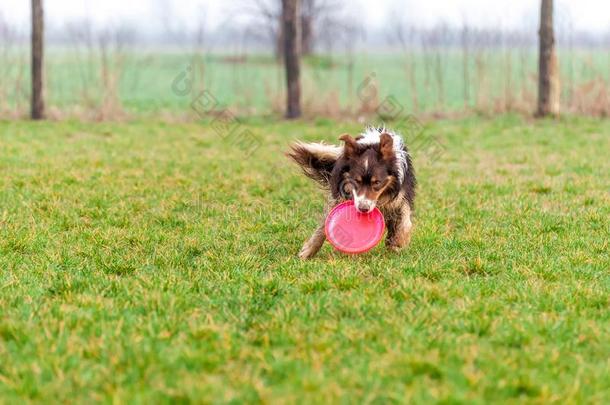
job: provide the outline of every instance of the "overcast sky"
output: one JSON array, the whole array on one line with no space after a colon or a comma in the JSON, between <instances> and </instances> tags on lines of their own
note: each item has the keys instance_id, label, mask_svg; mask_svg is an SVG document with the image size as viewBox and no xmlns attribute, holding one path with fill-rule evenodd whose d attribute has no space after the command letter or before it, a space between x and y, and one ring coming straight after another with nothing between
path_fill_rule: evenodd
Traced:
<instances>
[{"instance_id":1,"label":"overcast sky","mask_svg":"<svg viewBox=\"0 0 610 405\"><path fill-rule=\"evenodd\" d=\"M476 26L501 27L508 28L535 25L540 0L347 0L351 6L350 15L361 19L364 29L383 29L390 15L406 15L419 25L432 25L440 21L460 26L464 21ZM215 29L219 24L226 23L232 11L240 1L222 0L168 0L170 10L161 11L159 6L165 0L44 0L49 24L59 28L65 23L71 20L88 17L98 25L104 25L110 22L134 22L138 25L153 28L161 23L161 15L170 16L175 26L192 26L204 13L206 23L211 30ZM610 0L562 0L556 2L556 18L558 23L565 22L568 15L575 29L597 32L608 32L610 28ZM29 16L29 0L0 0L0 12L5 19L18 26L26 27Z\"/></svg>"}]
</instances>

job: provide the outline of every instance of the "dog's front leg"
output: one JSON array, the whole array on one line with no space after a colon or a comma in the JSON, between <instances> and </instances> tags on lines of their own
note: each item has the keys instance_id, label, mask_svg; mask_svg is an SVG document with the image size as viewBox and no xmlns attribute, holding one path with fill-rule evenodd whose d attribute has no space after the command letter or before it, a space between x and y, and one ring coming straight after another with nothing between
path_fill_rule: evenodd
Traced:
<instances>
[{"instance_id":1,"label":"dog's front leg","mask_svg":"<svg viewBox=\"0 0 610 405\"><path fill-rule=\"evenodd\" d=\"M386 241L386 245L390 250L397 251L409 244L411 239L412 224L411 219L411 210L409 205L406 201L397 211L390 213L387 223L388 233Z\"/></svg>"},{"instance_id":2,"label":"dog's front leg","mask_svg":"<svg viewBox=\"0 0 610 405\"><path fill-rule=\"evenodd\" d=\"M304 260L309 259L315 256L318 252L322 246L325 240L324 224L320 224L309 239L305 242L298 255L299 258Z\"/></svg>"},{"instance_id":3,"label":"dog's front leg","mask_svg":"<svg viewBox=\"0 0 610 405\"><path fill-rule=\"evenodd\" d=\"M315 256L323 245L326 238L325 233L325 220L327 215L332 207L336 205L336 201L330 201L325 205L324 213L322 217L321 222L312 235L304 244L300 251L298 255L299 258L304 260L309 259Z\"/></svg>"}]
</instances>

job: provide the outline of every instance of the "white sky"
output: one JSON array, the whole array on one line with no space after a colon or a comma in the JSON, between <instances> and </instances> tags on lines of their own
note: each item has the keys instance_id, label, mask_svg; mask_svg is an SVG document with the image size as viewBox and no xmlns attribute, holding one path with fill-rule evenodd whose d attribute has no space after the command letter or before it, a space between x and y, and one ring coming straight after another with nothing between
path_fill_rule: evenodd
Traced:
<instances>
[{"instance_id":1,"label":"white sky","mask_svg":"<svg viewBox=\"0 0 610 405\"><path fill-rule=\"evenodd\" d=\"M539 0L348 0L347 3L352 5L350 15L361 16L365 29L382 29L390 16L398 14L405 15L417 24L432 25L440 21L460 26L464 20L472 25L483 27L503 27L508 28L535 25L539 6ZM139 25L160 24L162 12L158 11L163 0L45 0L46 13L48 21L51 25L59 27L71 20L88 17L98 26L118 21L133 21ZM567 16L571 16L571 21L575 29L606 33L610 28L610 0L556 0L556 20L559 24L567 22ZM191 25L205 12L207 25L212 29L227 21L228 16L242 0L167 0L171 5L171 14L173 26ZM29 0L0 0L0 12L7 21L25 28L29 17Z\"/></svg>"}]
</instances>

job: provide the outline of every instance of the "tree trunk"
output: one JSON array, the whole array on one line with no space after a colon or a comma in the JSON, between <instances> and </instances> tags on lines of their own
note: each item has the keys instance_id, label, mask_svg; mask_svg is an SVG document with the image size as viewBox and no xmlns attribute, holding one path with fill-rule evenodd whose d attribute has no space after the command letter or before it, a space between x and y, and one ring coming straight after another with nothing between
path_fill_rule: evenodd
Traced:
<instances>
[{"instance_id":1,"label":"tree trunk","mask_svg":"<svg viewBox=\"0 0 610 405\"><path fill-rule=\"evenodd\" d=\"M555 50L555 43L553 25L553 0L541 0L541 7L539 37L539 64L537 116L542 117L550 115L557 115L559 112L559 83L557 58Z\"/></svg>"},{"instance_id":2,"label":"tree trunk","mask_svg":"<svg viewBox=\"0 0 610 405\"><path fill-rule=\"evenodd\" d=\"M32 8L31 65L32 92L31 95L31 118L35 120L44 119L43 79L43 66L44 44L44 24L42 0L32 0L31 4Z\"/></svg>"},{"instance_id":3,"label":"tree trunk","mask_svg":"<svg viewBox=\"0 0 610 405\"><path fill-rule=\"evenodd\" d=\"M461 39L463 62L463 103L464 109L468 109L470 97L469 91L470 91L469 58L469 36L470 32L467 26L462 27Z\"/></svg>"},{"instance_id":4,"label":"tree trunk","mask_svg":"<svg viewBox=\"0 0 610 405\"><path fill-rule=\"evenodd\" d=\"M284 63L286 72L287 92L287 99L286 118L293 119L301 116L300 96L301 91L300 84L300 66L299 43L300 33L299 27L300 23L299 14L299 0L282 0L282 14L283 30L284 52Z\"/></svg>"},{"instance_id":5,"label":"tree trunk","mask_svg":"<svg viewBox=\"0 0 610 405\"><path fill-rule=\"evenodd\" d=\"M308 15L303 15L301 18L301 55L309 55L313 54L313 20L312 16Z\"/></svg>"},{"instance_id":6,"label":"tree trunk","mask_svg":"<svg viewBox=\"0 0 610 405\"><path fill-rule=\"evenodd\" d=\"M283 21L280 21L280 24L276 34L275 33L274 54L275 58L278 63L280 63L283 61L284 53L284 46L283 25Z\"/></svg>"}]
</instances>

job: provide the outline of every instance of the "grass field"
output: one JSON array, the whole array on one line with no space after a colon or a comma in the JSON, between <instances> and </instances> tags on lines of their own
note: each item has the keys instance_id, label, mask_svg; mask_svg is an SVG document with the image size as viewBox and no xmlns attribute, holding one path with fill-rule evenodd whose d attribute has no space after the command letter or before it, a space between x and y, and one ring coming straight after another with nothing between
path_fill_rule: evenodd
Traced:
<instances>
[{"instance_id":1,"label":"grass field","mask_svg":"<svg viewBox=\"0 0 610 405\"><path fill-rule=\"evenodd\" d=\"M78 116L84 111L100 109L106 96L113 100L114 108L133 114L157 112L188 113L190 101L204 88L210 92L225 106L230 106L246 115L259 115L278 111L283 104L284 79L282 66L270 56L250 55L242 60L239 55L207 54L193 66L193 55L187 52L133 51L110 55L106 86L99 50L70 50L50 48L46 65L46 94L51 113ZM537 53L535 49L494 49L472 50L466 65L468 81L464 86L464 57L459 50L442 48L438 53L360 53L349 57L343 54L304 58L302 71L304 108L311 116L329 115L335 117L340 115L337 110L358 110L362 103L359 90L367 78L373 77L380 99L392 95L409 111L432 111L453 112L465 109L533 111L536 92ZM610 92L610 52L603 49L586 49L571 51L560 49L563 107L567 112L577 104L587 112L591 104L608 104L607 97ZM0 54L0 118L7 111L27 112L29 100L29 69L26 63L28 54L24 52ZM188 78L192 81L192 93L183 97L172 91L172 83L192 65ZM411 62L415 72L410 73Z\"/></svg>"},{"instance_id":2,"label":"grass field","mask_svg":"<svg viewBox=\"0 0 610 405\"><path fill-rule=\"evenodd\" d=\"M216 134L207 123L170 125L159 122L102 123L0 122L0 403L39 402L187 403L398 402L425 403L608 403L610 399L610 258L609 253L610 121L579 118L532 122L511 115L489 120L475 118L426 124L426 133L439 137L446 149L438 159L414 152L420 184L411 248L396 256L379 247L361 257L346 257L325 246L315 261L301 262L294 256L315 225L323 201L320 192L287 163L282 153L291 139L333 140L342 132L359 130L357 125L326 121L285 123L248 120L244 125L264 141L257 150L244 151Z\"/></svg>"}]
</instances>

